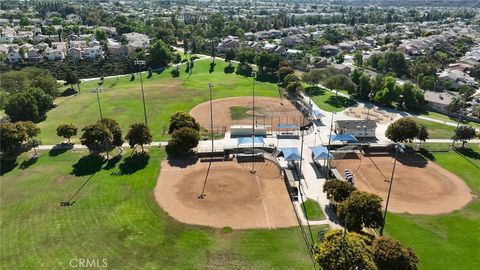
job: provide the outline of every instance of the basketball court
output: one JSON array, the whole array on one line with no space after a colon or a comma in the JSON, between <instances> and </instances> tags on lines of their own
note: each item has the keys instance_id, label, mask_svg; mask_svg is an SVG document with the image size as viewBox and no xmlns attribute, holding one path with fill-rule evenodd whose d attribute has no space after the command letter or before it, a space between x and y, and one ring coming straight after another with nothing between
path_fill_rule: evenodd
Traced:
<instances>
[{"instance_id":1,"label":"basketball court","mask_svg":"<svg viewBox=\"0 0 480 270\"><path fill-rule=\"evenodd\" d=\"M231 161L202 162L198 160L193 162L183 161L170 162L167 160L162 162L162 168L154 192L156 200L163 209L168 212L170 216L183 223L202 225L214 227L230 227L236 229L261 228L274 228L299 226L280 170L275 163L267 159L261 159L255 162L255 174L251 174L252 164L251 160L240 160L235 159ZM205 185L203 198L199 198Z\"/></svg>"},{"instance_id":2,"label":"basketball court","mask_svg":"<svg viewBox=\"0 0 480 270\"><path fill-rule=\"evenodd\" d=\"M451 212L455 210L460 209L470 202L472 198L471 191L464 181L454 174L444 169L438 165L417 155L409 153L405 153L398 156L392 188L389 207L389 211L399 213L403 213L433 215ZM394 158L389 153L377 154L370 154L366 156L357 151L356 153L341 154L339 159L332 160L332 164L342 175L345 169L349 169L354 175L355 186L360 190L374 193L383 198L383 205L386 202L390 179L394 162Z\"/></svg>"}]
</instances>

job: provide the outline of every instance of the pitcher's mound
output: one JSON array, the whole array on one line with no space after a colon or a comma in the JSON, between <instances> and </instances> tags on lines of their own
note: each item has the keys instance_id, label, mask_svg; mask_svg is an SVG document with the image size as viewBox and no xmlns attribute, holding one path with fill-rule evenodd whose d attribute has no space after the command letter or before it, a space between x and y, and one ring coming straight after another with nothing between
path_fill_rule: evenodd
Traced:
<instances>
[{"instance_id":1,"label":"pitcher's mound","mask_svg":"<svg viewBox=\"0 0 480 270\"><path fill-rule=\"evenodd\" d=\"M163 161L161 172L154 191L156 200L162 208L174 218L185 223L218 227L231 227L235 229L289 227L298 225L280 170L272 161L266 160L255 164L256 174L250 173L250 163L237 163L237 161L203 162L198 161L194 164L183 168L170 165L168 161ZM204 197L199 199L204 185Z\"/></svg>"}]
</instances>

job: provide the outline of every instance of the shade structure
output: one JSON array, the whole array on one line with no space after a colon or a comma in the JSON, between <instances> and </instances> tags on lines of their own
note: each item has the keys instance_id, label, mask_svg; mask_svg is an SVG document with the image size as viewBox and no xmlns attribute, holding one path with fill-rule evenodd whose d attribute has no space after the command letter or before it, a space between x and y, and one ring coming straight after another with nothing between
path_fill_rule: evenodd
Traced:
<instances>
[{"instance_id":1,"label":"shade structure","mask_svg":"<svg viewBox=\"0 0 480 270\"><path fill-rule=\"evenodd\" d=\"M259 137L255 136L256 137L241 137L237 138L237 145L244 145L249 144L247 145L258 144L264 144L264 140L263 137Z\"/></svg>"},{"instance_id":2,"label":"shade structure","mask_svg":"<svg viewBox=\"0 0 480 270\"><path fill-rule=\"evenodd\" d=\"M278 124L277 127L277 129L298 129L299 127L295 124Z\"/></svg>"},{"instance_id":3,"label":"shade structure","mask_svg":"<svg viewBox=\"0 0 480 270\"><path fill-rule=\"evenodd\" d=\"M318 118L319 117L324 117L325 115L320 112L322 111L317 110L313 110L313 116Z\"/></svg>"},{"instance_id":4,"label":"shade structure","mask_svg":"<svg viewBox=\"0 0 480 270\"><path fill-rule=\"evenodd\" d=\"M298 161L302 159L302 158L297 148L293 147L288 147L290 148L280 148L280 149L283 154L285 160L290 161Z\"/></svg>"},{"instance_id":5,"label":"shade structure","mask_svg":"<svg viewBox=\"0 0 480 270\"><path fill-rule=\"evenodd\" d=\"M312 147L310 148L312 152L314 157L312 158L315 160L324 159L322 160L329 159L334 159L334 156L329 153L328 148L323 146L318 146L320 147Z\"/></svg>"},{"instance_id":6,"label":"shade structure","mask_svg":"<svg viewBox=\"0 0 480 270\"><path fill-rule=\"evenodd\" d=\"M351 134L337 134L330 137L332 141L350 142L358 142L358 140Z\"/></svg>"}]
</instances>

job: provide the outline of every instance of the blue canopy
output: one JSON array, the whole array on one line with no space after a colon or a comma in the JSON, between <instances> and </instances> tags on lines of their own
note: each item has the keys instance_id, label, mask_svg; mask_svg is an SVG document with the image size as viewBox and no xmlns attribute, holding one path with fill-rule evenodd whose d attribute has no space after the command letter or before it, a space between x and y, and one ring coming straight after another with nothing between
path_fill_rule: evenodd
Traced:
<instances>
[{"instance_id":1,"label":"blue canopy","mask_svg":"<svg viewBox=\"0 0 480 270\"><path fill-rule=\"evenodd\" d=\"M291 147L293 148L282 148L280 149L283 154L284 158L288 161L297 161L302 159L299 152L297 148Z\"/></svg>"},{"instance_id":2,"label":"blue canopy","mask_svg":"<svg viewBox=\"0 0 480 270\"><path fill-rule=\"evenodd\" d=\"M298 129L298 126L295 124L278 124L277 127L277 129Z\"/></svg>"},{"instance_id":3,"label":"blue canopy","mask_svg":"<svg viewBox=\"0 0 480 270\"><path fill-rule=\"evenodd\" d=\"M358 142L358 140L351 134L337 134L330 137L332 141L352 142Z\"/></svg>"},{"instance_id":4,"label":"blue canopy","mask_svg":"<svg viewBox=\"0 0 480 270\"><path fill-rule=\"evenodd\" d=\"M321 117L326 116L320 112L322 111L317 110L313 110L313 115L316 117Z\"/></svg>"},{"instance_id":5,"label":"blue canopy","mask_svg":"<svg viewBox=\"0 0 480 270\"><path fill-rule=\"evenodd\" d=\"M333 155L329 154L327 147L321 146L319 147L312 147L310 148L314 156L313 158L314 160L323 159L334 159Z\"/></svg>"},{"instance_id":6,"label":"blue canopy","mask_svg":"<svg viewBox=\"0 0 480 270\"><path fill-rule=\"evenodd\" d=\"M254 143L257 144L264 144L264 140L263 137L259 137L255 136L256 137L241 137L237 138L237 145L250 144L250 145Z\"/></svg>"}]
</instances>

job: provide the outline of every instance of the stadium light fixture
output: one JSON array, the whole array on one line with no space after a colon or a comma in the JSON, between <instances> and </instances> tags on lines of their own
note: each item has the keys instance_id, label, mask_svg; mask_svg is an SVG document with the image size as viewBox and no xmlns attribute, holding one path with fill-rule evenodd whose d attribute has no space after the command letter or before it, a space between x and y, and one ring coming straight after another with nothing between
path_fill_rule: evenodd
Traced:
<instances>
[{"instance_id":1,"label":"stadium light fixture","mask_svg":"<svg viewBox=\"0 0 480 270\"><path fill-rule=\"evenodd\" d=\"M141 88L143 105L144 113L144 121L146 126L148 126L147 121L147 117L145 101L144 90L143 84L142 71L141 72L142 67L146 65L146 61L142 60L135 60L134 63L134 65L138 66L140 76Z\"/></svg>"}]
</instances>

